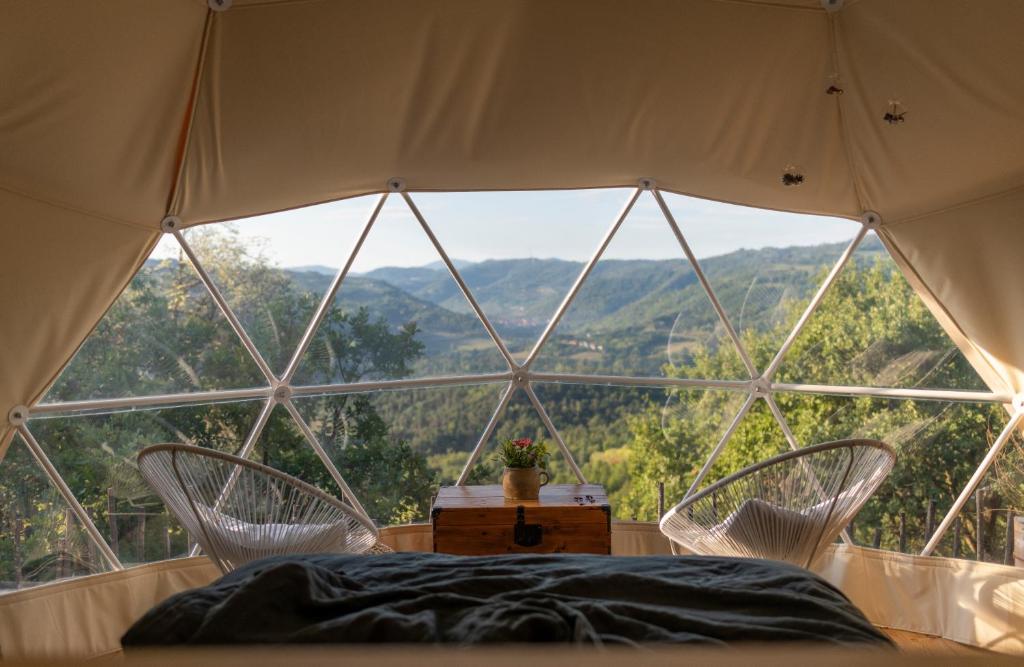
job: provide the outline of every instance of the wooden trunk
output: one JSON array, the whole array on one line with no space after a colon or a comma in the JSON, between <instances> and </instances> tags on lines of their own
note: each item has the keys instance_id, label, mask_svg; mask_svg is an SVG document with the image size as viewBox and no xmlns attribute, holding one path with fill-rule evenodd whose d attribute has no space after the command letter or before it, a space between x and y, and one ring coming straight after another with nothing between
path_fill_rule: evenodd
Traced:
<instances>
[{"instance_id":1,"label":"wooden trunk","mask_svg":"<svg viewBox=\"0 0 1024 667\"><path fill-rule=\"evenodd\" d=\"M610 530L611 513L605 490L599 485L548 485L541 488L539 500L505 500L501 485L441 487L431 512L434 552L470 555L512 553L584 553L609 554L611 545Z\"/></svg>"}]
</instances>

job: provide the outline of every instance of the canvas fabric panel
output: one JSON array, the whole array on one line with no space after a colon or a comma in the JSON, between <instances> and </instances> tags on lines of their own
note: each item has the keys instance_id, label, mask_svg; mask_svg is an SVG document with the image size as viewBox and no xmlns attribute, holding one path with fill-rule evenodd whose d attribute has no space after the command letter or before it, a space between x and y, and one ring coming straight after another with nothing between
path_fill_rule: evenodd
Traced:
<instances>
[{"instance_id":1,"label":"canvas fabric panel","mask_svg":"<svg viewBox=\"0 0 1024 667\"><path fill-rule=\"evenodd\" d=\"M11 434L6 417L10 408L20 404L30 405L40 398L144 261L158 237L157 231L96 218L77 211L44 203L0 189L0 203L3 249L0 265L6 278L0 281L0 411L0 462Z\"/></svg>"}]
</instances>

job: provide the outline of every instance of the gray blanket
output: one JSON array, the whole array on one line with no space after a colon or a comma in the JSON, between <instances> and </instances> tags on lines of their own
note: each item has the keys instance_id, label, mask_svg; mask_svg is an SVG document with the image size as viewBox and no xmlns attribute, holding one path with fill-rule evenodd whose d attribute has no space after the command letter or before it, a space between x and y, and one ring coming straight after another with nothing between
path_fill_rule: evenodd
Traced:
<instances>
[{"instance_id":1,"label":"gray blanket","mask_svg":"<svg viewBox=\"0 0 1024 667\"><path fill-rule=\"evenodd\" d=\"M848 644L889 642L842 593L820 578L797 567L769 561L714 557L620 557L577 555L520 555L465 557L420 553L398 553L372 556L318 555L264 559L240 568L208 586L177 594L148 611L121 639L125 647L149 645L266 643L435 642L466 644L505 642L631 643L706 643L819 641Z\"/></svg>"}]
</instances>

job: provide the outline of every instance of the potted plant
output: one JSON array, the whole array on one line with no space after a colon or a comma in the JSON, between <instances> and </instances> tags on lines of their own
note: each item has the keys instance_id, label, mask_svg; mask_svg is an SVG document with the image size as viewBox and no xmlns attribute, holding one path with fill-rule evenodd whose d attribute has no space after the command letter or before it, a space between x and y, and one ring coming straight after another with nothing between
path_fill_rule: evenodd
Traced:
<instances>
[{"instance_id":1,"label":"potted plant","mask_svg":"<svg viewBox=\"0 0 1024 667\"><path fill-rule=\"evenodd\" d=\"M496 457L504 467L502 483L505 498L515 500L535 500L539 498L540 487L548 483L549 476L545 469L550 455L544 442L534 442L531 438L507 439L501 443ZM544 477L543 483L540 476Z\"/></svg>"}]
</instances>

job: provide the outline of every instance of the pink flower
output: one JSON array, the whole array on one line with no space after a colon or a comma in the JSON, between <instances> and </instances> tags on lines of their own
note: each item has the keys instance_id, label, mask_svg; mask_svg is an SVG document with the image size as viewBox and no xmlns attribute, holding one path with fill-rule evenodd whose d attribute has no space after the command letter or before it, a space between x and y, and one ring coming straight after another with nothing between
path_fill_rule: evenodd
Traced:
<instances>
[{"instance_id":1,"label":"pink flower","mask_svg":"<svg viewBox=\"0 0 1024 667\"><path fill-rule=\"evenodd\" d=\"M531 446L533 443L532 439L528 438L521 438L513 441L514 445L520 448L525 448Z\"/></svg>"}]
</instances>

